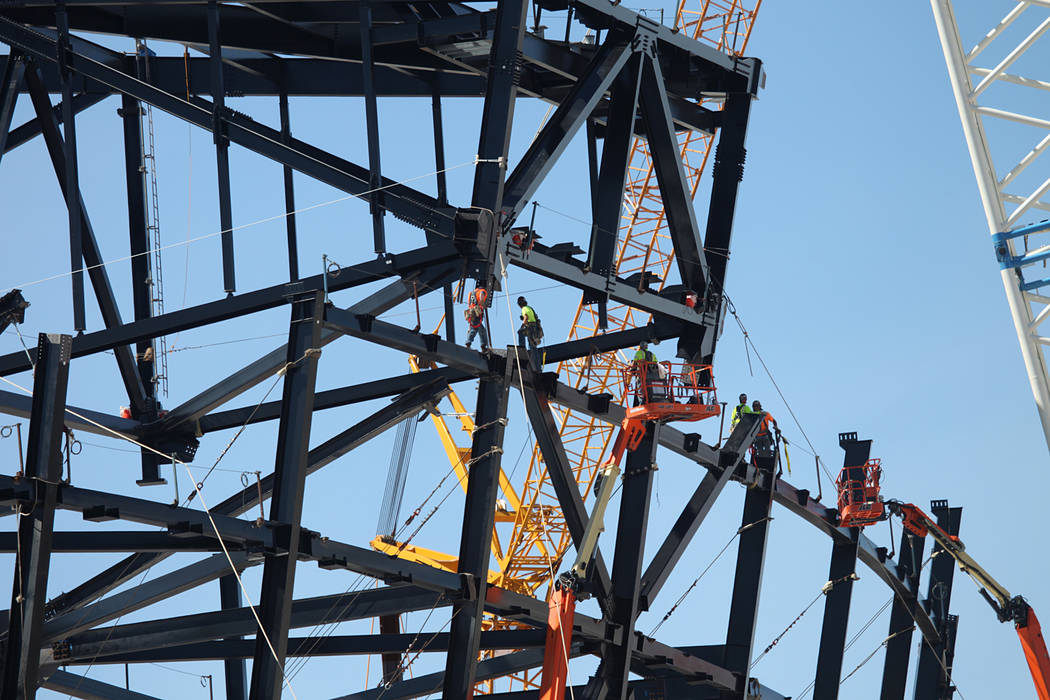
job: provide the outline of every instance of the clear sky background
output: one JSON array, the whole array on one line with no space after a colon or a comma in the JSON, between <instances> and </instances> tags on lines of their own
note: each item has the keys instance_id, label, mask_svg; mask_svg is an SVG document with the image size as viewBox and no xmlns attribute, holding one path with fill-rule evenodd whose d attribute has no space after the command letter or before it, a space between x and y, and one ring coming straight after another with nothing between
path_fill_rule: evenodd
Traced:
<instances>
[{"instance_id":1,"label":"clear sky background","mask_svg":"<svg viewBox=\"0 0 1050 700\"><path fill-rule=\"evenodd\" d=\"M885 495L923 506L940 497L964 508L961 534L968 550L1004 584L1050 615L1043 511L1048 484L1047 453L1003 293L929 6L925 3L765 2L759 14L748 54L763 58L769 80L752 112L727 288L747 329L800 422L800 430L731 319L719 345L715 374L724 401L744 391L770 409L793 444L791 484L817 491L813 459L802 450L804 430L834 474L842 462L836 434L856 430L883 460ZM4 156L0 174L4 251L0 258L0 292L20 285L31 304L23 331L31 344L37 331L71 332L68 277L39 282L68 269L66 213L44 147L38 140ZM156 113L163 243L165 295L168 311L222 297L213 147L209 134ZM966 577L957 574L952 611L960 616L954 680L966 698L1036 698L1014 631L999 622ZM816 596L827 577L831 541L779 507L774 507L755 644L756 656ZM281 168L235 146L231 151L238 290L245 291L286 280L284 222L248 225L282 213ZM390 432L314 476L308 482L304 526L361 546L374 537L393 436ZM287 331L288 309L282 308L169 338L170 408L282 343ZM78 117L82 188L103 253L109 260L128 254L119 100L112 97ZM298 216L301 273L317 274L323 253L344 265L372 257L368 207L297 175L298 206L324 205ZM434 192L429 100L381 100L384 174ZM543 204L536 226L546 242L587 241L586 163L584 142L577 138L535 198ZM724 641L735 545L712 568L656 636L675 645L716 644ZM361 164L368 162L360 100L292 99L294 135ZM650 630L739 527L743 488L728 486L639 629ZM173 486L138 488L138 455L116 441L83 434L84 452L72 462L74 483L168 502ZM818 602L753 671L765 685L797 698L813 678L822 611ZM405 356L347 338L325 348L317 380L319 390L407 372ZM290 681L298 698L332 697L378 682L379 659L338 658L312 660ZM275 424L247 428L219 464L203 491L210 504L240 488L241 471L272 471ZM445 119L451 197L458 204L468 201L481 100L446 100ZM163 698L207 698L199 676L215 675L215 697L223 697L220 662L131 668L132 689ZM694 464L662 452L649 531L651 553L702 476ZM111 356L76 359L70 375L69 404L115 413L126 400ZM884 611L845 654L843 676L876 652L843 686L841 698L877 697L889 614ZM540 313L549 342L565 337L577 297L515 269L506 285L513 296L525 292ZM430 425L424 422L419 431L401 520L430 494L449 468ZM452 493L413 542L455 553L463 498L449 480L437 494ZM368 579L302 564L296 584L297 598L372 587ZM67 590L116 559L103 555L55 555L48 596ZM861 565L853 596L850 638L891 598L889 590ZM122 623L218 609L214 583L122 619ZM503 468L520 480L528 464L526 422L519 398L512 396ZM956 8L967 48L1013 6L1010 2L965 2ZM318 444L383 405L379 402L316 414L311 444ZM512 161L520 156L545 117L546 106L522 99L516 112ZM233 436L232 432L203 438L194 467L202 475ZM387 217L389 246L400 251L422 245L420 233ZM277 100L235 99L231 106L275 126ZM1036 130L995 130L1016 158L1038 141ZM126 319L131 317L128 263L108 267ZM491 313L496 345L512 342L513 324L500 297ZM448 611L405 616L405 631L437 630L448 622ZM233 408L280 396L271 379L230 404ZM1015 72L1039 78L1045 51L1015 65ZM443 654L424 654L412 669L419 674L443 668ZM582 684L597 663L592 657L572 664L572 682ZM440 299L426 298L424 328L438 325ZM90 676L123 685L124 668L98 668ZM151 578L199 557L175 556L148 572ZM0 455L13 473L18 448L0 439ZM60 512L56 529L82 529L80 517ZM11 328L0 337L0 353L22 348ZM415 313L403 306L386 316L411 328ZM340 626L335 634L368 633L366 621ZM1033 16L1009 36L1019 39L1046 15ZM890 545L882 524L865 533L879 544ZM261 568L244 576L255 600ZM615 522L601 540L611 561ZM14 123L29 119L28 99L22 98ZM362 297L359 291L334 295L337 305ZM89 328L102 327L89 295ZM1035 165L1030 179L1042 183L1047 168ZM106 38L108 46L131 51L130 43ZM474 385L457 387L472 406ZM717 425L697 428L712 443ZM988 54L991 66L1013 45ZM697 212L706 213L706 188L702 188ZM664 344L656 354L669 360L674 351ZM29 373L10 378L29 387Z\"/></svg>"}]
</instances>

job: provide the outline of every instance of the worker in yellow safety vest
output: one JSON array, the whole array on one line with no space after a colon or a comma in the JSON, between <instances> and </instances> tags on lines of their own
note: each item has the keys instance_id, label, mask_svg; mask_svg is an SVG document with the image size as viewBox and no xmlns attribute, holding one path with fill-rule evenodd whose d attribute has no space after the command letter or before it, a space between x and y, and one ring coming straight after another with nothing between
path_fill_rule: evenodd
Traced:
<instances>
[{"instance_id":1,"label":"worker in yellow safety vest","mask_svg":"<svg viewBox=\"0 0 1050 700\"><path fill-rule=\"evenodd\" d=\"M747 404L747 395L743 393L739 395L739 403L733 410L731 418L731 431L739 422L744 414L748 414L752 412L750 408Z\"/></svg>"},{"instance_id":2,"label":"worker in yellow safety vest","mask_svg":"<svg viewBox=\"0 0 1050 700\"><path fill-rule=\"evenodd\" d=\"M524 296L517 297L517 303L521 310L520 316L521 324L518 330L518 345L524 347L528 340L529 355L536 370L542 368L542 357L539 351L539 344L543 337L542 325L534 309L529 306Z\"/></svg>"}]
</instances>

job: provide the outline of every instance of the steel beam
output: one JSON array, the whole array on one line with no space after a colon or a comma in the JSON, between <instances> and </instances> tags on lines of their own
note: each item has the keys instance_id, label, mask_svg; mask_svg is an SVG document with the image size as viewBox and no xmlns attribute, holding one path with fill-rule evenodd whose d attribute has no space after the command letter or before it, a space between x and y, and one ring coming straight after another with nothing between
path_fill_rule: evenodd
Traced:
<instances>
[{"instance_id":1,"label":"steel beam","mask_svg":"<svg viewBox=\"0 0 1050 700\"><path fill-rule=\"evenodd\" d=\"M727 95L722 114L723 118L711 170L712 184L703 248L706 253L707 283L704 306L706 315L718 315L721 306L731 248L733 222L739 186L743 176L744 163L746 155L745 140L753 92L738 91ZM705 333L703 352L705 359L713 355L718 332ZM761 72L761 63L755 59L756 71Z\"/></svg>"},{"instance_id":2,"label":"steel beam","mask_svg":"<svg viewBox=\"0 0 1050 700\"><path fill-rule=\"evenodd\" d=\"M720 475L714 470L709 471L704 477L648 566L642 578L639 606L641 610L648 610L675 566L683 555L691 540L725 486L734 475L737 466L747 453L758 432L759 423L757 414L745 414L731 433L724 446L719 452Z\"/></svg>"},{"instance_id":3,"label":"steel beam","mask_svg":"<svg viewBox=\"0 0 1050 700\"><path fill-rule=\"evenodd\" d=\"M891 613L882 680L880 700L903 700L907 680L912 630L915 624L914 613L921 608L916 598L905 598L898 594L894 597ZM902 530L900 544L898 548L898 561L897 576L906 583L912 591L918 592L925 540Z\"/></svg>"},{"instance_id":4,"label":"steel beam","mask_svg":"<svg viewBox=\"0 0 1050 700\"><path fill-rule=\"evenodd\" d=\"M491 543L503 448L503 440L507 413L509 381L505 378L482 378L478 390L473 439L468 467L469 471L457 570L470 593L466 600L454 603L450 629L450 649L447 656L442 697L446 700L460 700L472 695L477 672L481 625L487 586L487 578L491 556ZM516 348L509 348L508 352L516 352Z\"/></svg>"},{"instance_id":5,"label":"steel beam","mask_svg":"<svg viewBox=\"0 0 1050 700\"><path fill-rule=\"evenodd\" d=\"M587 269L600 276L607 277L614 272L613 266L623 203L623 194L629 162L638 102L639 84L642 74L640 67L641 53L632 52L630 59L613 85L598 176L598 186L588 252Z\"/></svg>"},{"instance_id":6,"label":"steel beam","mask_svg":"<svg viewBox=\"0 0 1050 700\"><path fill-rule=\"evenodd\" d=\"M293 169L285 164L282 168L284 189L289 272L289 280L293 282L299 279L297 233L296 224ZM279 111L282 141L287 145L291 140L290 121L287 86L287 79L284 62L281 63L284 80L280 86L279 103Z\"/></svg>"},{"instance_id":7,"label":"steel beam","mask_svg":"<svg viewBox=\"0 0 1050 700\"><path fill-rule=\"evenodd\" d=\"M40 120L34 118L9 131L3 150L0 150L0 155L7 153L41 135L43 126ZM79 94L74 97L73 110L76 115L108 97L106 94ZM57 123L61 123L64 106L59 104L52 108L53 116Z\"/></svg>"},{"instance_id":8,"label":"steel beam","mask_svg":"<svg viewBox=\"0 0 1050 700\"><path fill-rule=\"evenodd\" d=\"M33 410L30 422L24 478L37 484L37 494L31 508L23 514L20 506L17 525L19 546L13 578L2 682L2 696L10 698L35 698L38 683L39 653L48 580L58 483L62 479L61 443L69 370L71 338L65 335L41 334L38 339L33 391Z\"/></svg>"},{"instance_id":9,"label":"steel beam","mask_svg":"<svg viewBox=\"0 0 1050 700\"><path fill-rule=\"evenodd\" d=\"M634 647L634 626L639 610L639 599L644 551L654 472L656 468L656 451L660 426L655 421L646 424L644 436L636 448L628 452L622 479L622 487L612 574L611 612L606 616L610 627L623 635L618 643L607 644L602 652L604 677L608 688L608 697L614 700L626 700L628 692L628 680Z\"/></svg>"},{"instance_id":10,"label":"steel beam","mask_svg":"<svg viewBox=\"0 0 1050 700\"><path fill-rule=\"evenodd\" d=\"M108 329L119 327L122 323L115 296L102 260L101 254L80 193L75 192L76 197L80 203L80 215L78 220L81 225L83 262L86 264L103 320ZM65 144L54 116L49 98L42 86L35 66L30 66L25 73L25 78L37 118L41 125L44 139L61 189L66 197L68 185ZM138 411L145 411L145 391L142 385L131 349L125 346L114 346L114 351L119 369L132 406ZM22 371L29 368L22 353L16 353L23 356L18 361Z\"/></svg>"},{"instance_id":11,"label":"steel beam","mask_svg":"<svg viewBox=\"0 0 1050 700\"><path fill-rule=\"evenodd\" d=\"M813 688L814 697L836 700L839 693L843 656L846 640L853 581L852 577L855 573L858 549L856 539L859 535L859 528L851 528L852 542L833 542L829 576L830 589L825 592L825 605L815 680Z\"/></svg>"},{"instance_id":12,"label":"steel beam","mask_svg":"<svg viewBox=\"0 0 1050 700\"><path fill-rule=\"evenodd\" d=\"M69 410L74 411L84 418L78 417L70 413L65 417L66 426L75 431L101 435L113 436L108 430L112 430L122 433L134 433L140 425L139 421L130 419L124 419L114 415L91 410L77 406L70 406ZM0 413L25 418L31 417L32 397L23 394L0 390ZM25 352L21 352L22 359L26 358Z\"/></svg>"},{"instance_id":13,"label":"steel beam","mask_svg":"<svg viewBox=\"0 0 1050 700\"><path fill-rule=\"evenodd\" d=\"M386 260L376 260L355 264L328 275L316 275L291 283L284 283L169 313L146 320L123 324L117 323L103 331L85 334L74 339L73 350L74 358L116 348L127 343L148 339L214 323L287 304L291 298L304 293L323 290L326 282L330 293L347 289L397 275L409 275L454 259L457 255L451 245L432 244L428 246L388 256ZM31 369L23 351L0 356L0 375L7 375ZM134 361L129 351L131 365L134 372Z\"/></svg>"},{"instance_id":14,"label":"steel beam","mask_svg":"<svg viewBox=\"0 0 1050 700\"><path fill-rule=\"evenodd\" d=\"M504 188L517 88L518 64L525 32L528 3L524 0L506 0L498 5L488 64L488 70L471 203L472 207L488 211L494 215L496 229L500 228L507 216L503 209ZM479 259L471 262L470 274L487 288L491 288L498 238L491 234Z\"/></svg>"},{"instance_id":15,"label":"steel beam","mask_svg":"<svg viewBox=\"0 0 1050 700\"><path fill-rule=\"evenodd\" d=\"M649 54L643 54L641 87L639 97L641 112L645 124L650 157L656 174L662 201L681 281L686 288L703 296L709 274L707 262L693 205L692 191L683 166L681 149L672 120L664 76L659 61ZM718 207L728 207L731 214L734 202L719 202ZM620 212L616 210L617 221Z\"/></svg>"},{"instance_id":16,"label":"steel beam","mask_svg":"<svg viewBox=\"0 0 1050 700\"><path fill-rule=\"evenodd\" d=\"M371 0L361 0L358 5L362 84L364 95L367 146L369 167L369 190L367 197L372 218L374 249L376 254L382 256L386 251L384 217L385 211L382 206L383 194L379 189L382 178L380 153L379 124L373 53L373 26Z\"/></svg>"},{"instance_id":17,"label":"steel beam","mask_svg":"<svg viewBox=\"0 0 1050 700\"><path fill-rule=\"evenodd\" d=\"M740 530L733 591L731 599L728 628L722 666L746 679L752 653L757 616L771 508L773 500L773 474L765 472L766 479L761 479L746 492ZM742 694L745 689L739 686L736 691Z\"/></svg>"},{"instance_id":18,"label":"steel beam","mask_svg":"<svg viewBox=\"0 0 1050 700\"><path fill-rule=\"evenodd\" d=\"M80 333L86 329L86 322L83 272L84 258L82 247L82 229L75 118L72 108L73 91L72 78L68 63L72 46L69 33L68 15L65 3L56 3L57 45L57 61L62 88L64 160L65 164L63 192L68 215L68 232L70 247L70 263L74 330Z\"/></svg>"},{"instance_id":19,"label":"steel beam","mask_svg":"<svg viewBox=\"0 0 1050 700\"><path fill-rule=\"evenodd\" d=\"M217 540L210 537L176 537L166 532L152 531L132 531L128 530L112 531L90 530L86 531L60 531L53 533L52 553L115 553L138 552L216 552L221 550ZM15 553L17 549L17 533L13 532L0 533L0 553Z\"/></svg>"},{"instance_id":20,"label":"steel beam","mask_svg":"<svg viewBox=\"0 0 1050 700\"><path fill-rule=\"evenodd\" d=\"M60 670L55 670L41 684L46 689L84 700L160 700L155 697L128 690L87 677Z\"/></svg>"},{"instance_id":21,"label":"steel beam","mask_svg":"<svg viewBox=\"0 0 1050 700\"><path fill-rule=\"evenodd\" d=\"M293 301L286 361L283 398L274 473L274 487L271 499L270 519L282 524L276 534L287 556L268 558L264 566L259 604L261 626L253 662L251 692L253 698L277 700L281 695L296 563L300 549L300 531L318 357L320 353L321 320L324 313L324 300L321 294L313 293Z\"/></svg>"},{"instance_id":22,"label":"steel beam","mask_svg":"<svg viewBox=\"0 0 1050 700\"><path fill-rule=\"evenodd\" d=\"M558 426L551 410L547 396L533 386L524 392L526 411L549 478L557 497L574 545L579 548L586 529L589 517L558 430ZM611 579L600 550L595 550L590 584L603 612L608 613Z\"/></svg>"},{"instance_id":23,"label":"steel beam","mask_svg":"<svg viewBox=\"0 0 1050 700\"><path fill-rule=\"evenodd\" d=\"M229 637L239 637L256 633L259 628L249 607L231 609L113 626L81 632L65 639L69 663L86 662L101 655L108 656L191 645ZM302 628L347 621L366 619L375 615L426 610L451 605L451 599L444 594L411 586L393 586L384 588L352 591L337 595L322 596L293 601L290 628Z\"/></svg>"},{"instance_id":24,"label":"steel beam","mask_svg":"<svg viewBox=\"0 0 1050 700\"><path fill-rule=\"evenodd\" d=\"M609 36L592 59L587 69L535 138L527 151L507 180L504 196L508 222L515 220L580 128L587 120L627 62L631 55L627 37L616 32Z\"/></svg>"},{"instance_id":25,"label":"steel beam","mask_svg":"<svg viewBox=\"0 0 1050 700\"><path fill-rule=\"evenodd\" d=\"M278 372L284 364L287 349L286 345L274 350L173 409L161 423L158 432L174 430L193 422L215 407L222 404ZM450 268L439 265L418 275L411 275L393 282L346 309L346 314L380 314L417 295L437 289L446 278ZM343 332L329 328L321 332L317 347L321 348L341 336ZM341 277L347 272L341 270L336 276ZM287 286L293 289L297 287L294 283Z\"/></svg>"},{"instance_id":26,"label":"steel beam","mask_svg":"<svg viewBox=\"0 0 1050 700\"><path fill-rule=\"evenodd\" d=\"M7 58L0 82L0 158L7 152L10 135L10 127L19 91L20 91L25 71L25 62L20 53L12 52Z\"/></svg>"},{"instance_id":27,"label":"steel beam","mask_svg":"<svg viewBox=\"0 0 1050 700\"><path fill-rule=\"evenodd\" d=\"M222 57L222 45L220 41L220 14L217 0L208 0L207 9L207 22L209 46L210 90L212 97L212 131L216 152L218 195L220 215L220 230L224 292L229 295L236 291L235 276L229 154L229 140L226 136L225 127L221 116L225 111L225 100L224 73Z\"/></svg>"},{"instance_id":28,"label":"steel beam","mask_svg":"<svg viewBox=\"0 0 1050 700\"><path fill-rule=\"evenodd\" d=\"M414 633L385 633L365 635L338 635L289 638L288 656L311 657L366 655L391 655L399 660L406 649L413 648L413 643L419 645L422 653L447 652L449 647L449 633L424 631L419 637ZM122 654L104 655L94 660L98 664L197 661L250 658L253 644L251 640L207 642L142 651L130 651ZM479 645L485 650L517 650L542 647L544 643L544 631L530 629L513 629L482 632ZM78 663L90 663L86 658ZM397 678L389 686L401 680ZM420 644L421 638L426 646Z\"/></svg>"},{"instance_id":29,"label":"steel beam","mask_svg":"<svg viewBox=\"0 0 1050 700\"><path fill-rule=\"evenodd\" d=\"M294 139L288 144L283 143L279 131L266 127L239 113L227 111L219 115L222 126L229 141L293 168L324 183L353 195L362 195L369 190L367 169L336 157L320 149ZM75 53L71 56L71 69L87 78L97 81L207 130L212 131L213 104L196 97L190 102L140 81L95 59ZM386 207L389 211L412 224L450 238L453 233L453 217L451 212L423 193L383 177ZM0 39L41 61L54 61L56 41L48 36L47 30L31 30L5 18L0 18Z\"/></svg>"},{"instance_id":30,"label":"steel beam","mask_svg":"<svg viewBox=\"0 0 1050 700\"><path fill-rule=\"evenodd\" d=\"M247 700L247 685L246 664L244 658L233 658L228 656L223 658L224 664L224 677L227 700ZM220 606L223 611L240 609L242 604L240 585L236 576L226 575L219 579ZM240 635L223 636L223 642L245 642L246 654L254 654L254 641L244 640ZM252 652L246 650L250 645Z\"/></svg>"},{"instance_id":31,"label":"steel beam","mask_svg":"<svg viewBox=\"0 0 1050 700\"><path fill-rule=\"evenodd\" d=\"M934 544L927 596L924 606L941 633L941 643L936 645L920 644L919 658L916 670L914 700L951 700L954 693L954 684L950 674L952 670L958 617L949 613L955 568L955 562L950 556L939 556L944 551L940 544ZM938 525L951 536L959 536L962 508L949 508L947 501L932 501L931 511L937 518Z\"/></svg>"},{"instance_id":32,"label":"steel beam","mask_svg":"<svg viewBox=\"0 0 1050 700\"><path fill-rule=\"evenodd\" d=\"M43 639L49 643L92 628L160 601L218 579L232 572L225 554L217 554L172 572L164 574L124 591L117 593L91 605L49 619L43 626ZM239 572L251 564L249 558L242 552L230 552L235 567Z\"/></svg>"},{"instance_id":33,"label":"steel beam","mask_svg":"<svg viewBox=\"0 0 1050 700\"><path fill-rule=\"evenodd\" d=\"M151 247L146 199L146 167L155 167L155 163L145 164L141 124L141 104L128 96L122 96L121 114L123 125L130 247L134 317L136 321L150 318L152 314L152 299L162 291L155 287L151 266ZM136 356L139 377L145 392L146 411L137 417L145 422L155 420L157 412L156 403L157 384L155 380L154 342L148 338L137 341ZM139 485L165 483L160 475L158 457L152 450L141 449L142 476Z\"/></svg>"}]
</instances>

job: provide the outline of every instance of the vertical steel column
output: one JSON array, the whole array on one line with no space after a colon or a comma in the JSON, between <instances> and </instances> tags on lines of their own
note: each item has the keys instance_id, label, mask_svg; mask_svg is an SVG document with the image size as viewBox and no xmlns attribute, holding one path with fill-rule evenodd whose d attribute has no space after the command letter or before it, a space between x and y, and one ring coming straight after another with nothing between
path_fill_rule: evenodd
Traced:
<instances>
[{"instance_id":1,"label":"vertical steel column","mask_svg":"<svg viewBox=\"0 0 1050 700\"><path fill-rule=\"evenodd\" d=\"M386 253L383 199L382 193L375 191L380 188L382 180L381 171L379 132L376 92L374 82L374 68L372 50L372 9L369 0L362 0L359 4L359 26L362 63L361 68L366 117L367 142L369 163L369 191L368 200L372 217L375 254L381 256Z\"/></svg>"},{"instance_id":2,"label":"vertical steel column","mask_svg":"<svg viewBox=\"0 0 1050 700\"><path fill-rule=\"evenodd\" d=\"M225 96L220 35L220 22L219 5L217 0L209 0L207 9L210 77L213 106L212 124L213 140L216 146L217 169L224 290L229 296L236 291L235 276L229 158L229 143L221 116L225 109Z\"/></svg>"},{"instance_id":3,"label":"vertical steel column","mask_svg":"<svg viewBox=\"0 0 1050 700\"><path fill-rule=\"evenodd\" d=\"M525 31L528 2L524 0L502 0L497 7L497 15L489 61L489 66L478 148L478 159L473 186L472 206L494 212L497 229L502 225L502 206L509 145L514 109L521 48ZM490 283L496 254L497 236L489 236L484 268L475 270L476 277L486 285Z\"/></svg>"},{"instance_id":4,"label":"vertical steel column","mask_svg":"<svg viewBox=\"0 0 1050 700\"><path fill-rule=\"evenodd\" d=\"M491 544L508 400L507 379L485 378L480 381L476 407L476 428L472 444L458 566L458 570L468 595L453 605L449 651L447 656L442 699L447 700L461 700L472 697L480 642L480 632L491 552ZM508 349L508 356L517 349ZM513 360L508 357L508 368Z\"/></svg>"},{"instance_id":5,"label":"vertical steel column","mask_svg":"<svg viewBox=\"0 0 1050 700\"><path fill-rule=\"evenodd\" d=\"M14 110L25 70L25 62L21 52L10 50L3 75L0 79L0 159L5 152Z\"/></svg>"},{"instance_id":6,"label":"vertical steel column","mask_svg":"<svg viewBox=\"0 0 1050 700\"><path fill-rule=\"evenodd\" d=\"M227 658L224 662L226 696L228 700L247 700L246 663L244 659L233 659ZM224 576L219 579L220 604L222 610L236 609L241 607L241 590L236 578L233 574ZM223 641L238 640L243 637L225 637Z\"/></svg>"},{"instance_id":7,"label":"vertical steel column","mask_svg":"<svg viewBox=\"0 0 1050 700\"><path fill-rule=\"evenodd\" d=\"M382 670L382 683L386 686L402 681L403 671L401 667L401 653L394 652L381 654ZM381 635L396 635L400 633L400 616L396 614L379 616L379 631Z\"/></svg>"},{"instance_id":8,"label":"vertical steel column","mask_svg":"<svg viewBox=\"0 0 1050 700\"><path fill-rule=\"evenodd\" d=\"M888 635L892 637L887 643L880 700L903 700L905 691L910 652L910 646L914 622L909 610L909 605L916 605L915 601L905 602L895 596L892 608ZM898 576L911 582L912 590L918 591L925 539L916 537L903 530L898 551Z\"/></svg>"},{"instance_id":9,"label":"vertical steel column","mask_svg":"<svg viewBox=\"0 0 1050 700\"><path fill-rule=\"evenodd\" d=\"M835 700L838 696L843 657L847 633L853 581L852 577L855 572L858 549L859 528L850 528L850 542L834 541L829 574L830 589L826 593L824 614L813 694L814 698Z\"/></svg>"},{"instance_id":10,"label":"vertical steel column","mask_svg":"<svg viewBox=\"0 0 1050 700\"><path fill-rule=\"evenodd\" d=\"M286 164L283 169L284 192L285 198L289 275L289 280L294 281L299 280L296 220L295 215L295 208L293 170ZM279 98L279 108L282 140L287 146L291 140L289 110L287 90L284 82L281 83Z\"/></svg>"},{"instance_id":11,"label":"vertical steel column","mask_svg":"<svg viewBox=\"0 0 1050 700\"><path fill-rule=\"evenodd\" d=\"M123 124L130 246L134 317L138 321L152 316L152 296L154 292L150 261L146 198L145 171L141 125L140 102L127 95L123 95L120 112ZM156 394L157 386L154 379L153 343L149 340L140 340L136 346L136 358L139 375L146 397L146 414L135 417L148 421L156 418ZM153 451L142 449L141 454L142 478L136 482L140 485L164 484L165 480L160 477L158 457Z\"/></svg>"},{"instance_id":12,"label":"vertical steel column","mask_svg":"<svg viewBox=\"0 0 1050 700\"><path fill-rule=\"evenodd\" d=\"M56 19L58 27L57 48L58 54L57 58L63 98L62 104L65 158L65 196L68 213L74 330L81 332L86 329L81 221L75 121L75 113L73 106L72 74L68 67L69 56L72 52L66 7L63 1L56 3Z\"/></svg>"},{"instance_id":13,"label":"vertical steel column","mask_svg":"<svg viewBox=\"0 0 1050 700\"><path fill-rule=\"evenodd\" d=\"M18 549L13 581L1 696L5 698L34 698L37 688L42 625L47 590L55 507L62 467L60 446L63 431L72 337L66 335L39 334L25 470L25 476L34 492L34 504L18 517Z\"/></svg>"},{"instance_id":14,"label":"vertical steel column","mask_svg":"<svg viewBox=\"0 0 1050 700\"><path fill-rule=\"evenodd\" d=\"M921 644L916 676L914 695L915 700L950 700L954 692L954 687L949 676L951 672L958 617L949 614L949 610L956 562L950 556L935 556L944 549L938 544L934 546L926 603L926 609L941 635L942 642L933 648L925 642ZM962 507L949 508L947 501L932 501L931 511L937 518L938 523L949 535L958 536L960 529Z\"/></svg>"},{"instance_id":15,"label":"vertical steel column","mask_svg":"<svg viewBox=\"0 0 1050 700\"><path fill-rule=\"evenodd\" d=\"M637 616L645 542L658 440L659 424L650 421L646 427L646 433L636 449L628 453L624 471L612 575L611 609L608 616L609 622L622 635L620 644L607 646L603 655L605 662L603 670L608 688L608 697L617 700L626 700L628 692L628 680L634 637L634 624Z\"/></svg>"},{"instance_id":16,"label":"vertical steel column","mask_svg":"<svg viewBox=\"0 0 1050 700\"><path fill-rule=\"evenodd\" d=\"M445 170L446 166L443 133L443 122L440 87L435 76L432 86L432 112L435 158L435 166L437 185L437 198L443 206L448 203L447 180ZM443 294L445 317L446 340L455 344L455 316L453 288L451 282L443 285Z\"/></svg>"},{"instance_id":17,"label":"vertical steel column","mask_svg":"<svg viewBox=\"0 0 1050 700\"><path fill-rule=\"evenodd\" d=\"M281 694L296 563L299 550L299 539L316 378L324 300L321 294L315 292L300 297L293 302L288 345L271 503L270 520L282 524L274 539L287 551L286 555L267 558L264 567L259 605L263 630L273 648L273 652L261 633L257 635L251 685L251 698L277 700Z\"/></svg>"},{"instance_id":18,"label":"vertical steel column","mask_svg":"<svg viewBox=\"0 0 1050 700\"><path fill-rule=\"evenodd\" d=\"M588 256L588 265L593 273L604 275L612 272L623 202L623 194L629 162L634 125L636 116L641 69L641 53L634 53L615 82L611 92L609 112L597 181L597 190L594 200L594 212Z\"/></svg>"},{"instance_id":19,"label":"vertical steel column","mask_svg":"<svg viewBox=\"0 0 1050 700\"><path fill-rule=\"evenodd\" d=\"M747 677L751 657L764 562L764 558L775 477L771 471L759 470L759 481L746 492L742 517L734 582L723 662L723 667ZM736 690L741 693L746 689L746 684Z\"/></svg>"}]
</instances>

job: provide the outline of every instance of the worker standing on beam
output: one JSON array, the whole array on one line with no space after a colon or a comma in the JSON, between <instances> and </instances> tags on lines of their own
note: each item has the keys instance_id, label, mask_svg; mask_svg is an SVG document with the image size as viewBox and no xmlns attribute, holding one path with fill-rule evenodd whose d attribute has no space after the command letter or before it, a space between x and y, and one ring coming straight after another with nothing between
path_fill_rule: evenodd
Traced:
<instances>
[{"instance_id":1,"label":"worker standing on beam","mask_svg":"<svg viewBox=\"0 0 1050 700\"><path fill-rule=\"evenodd\" d=\"M731 431L741 419L743 415L748 414L752 412L751 408L747 405L747 395L743 393L739 395L739 403L733 410L731 418Z\"/></svg>"},{"instance_id":2,"label":"worker standing on beam","mask_svg":"<svg viewBox=\"0 0 1050 700\"><path fill-rule=\"evenodd\" d=\"M525 297L519 295L517 303L521 310L520 319L522 323L518 330L518 345L523 348L528 340L529 355L535 370L540 370L543 365L542 356L540 352L539 345L543 338L543 333L540 321L534 309L529 306Z\"/></svg>"},{"instance_id":3,"label":"worker standing on beam","mask_svg":"<svg viewBox=\"0 0 1050 700\"><path fill-rule=\"evenodd\" d=\"M464 313L468 326L468 331L466 339L466 347L470 348L475 336L480 335L481 351L486 352L489 346L488 332L485 326L485 302L486 296L484 288L479 288L470 294L468 307Z\"/></svg>"},{"instance_id":4,"label":"worker standing on beam","mask_svg":"<svg viewBox=\"0 0 1050 700\"><path fill-rule=\"evenodd\" d=\"M752 403L752 412L760 415L759 429L754 441L753 446L756 465L772 468L775 457L775 450L774 433L779 436L780 431L776 421L769 413L763 410L760 401L756 400ZM767 464L757 460L769 460Z\"/></svg>"}]
</instances>

